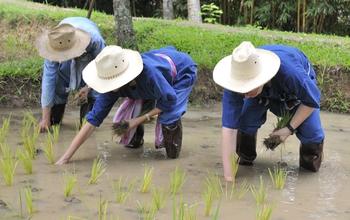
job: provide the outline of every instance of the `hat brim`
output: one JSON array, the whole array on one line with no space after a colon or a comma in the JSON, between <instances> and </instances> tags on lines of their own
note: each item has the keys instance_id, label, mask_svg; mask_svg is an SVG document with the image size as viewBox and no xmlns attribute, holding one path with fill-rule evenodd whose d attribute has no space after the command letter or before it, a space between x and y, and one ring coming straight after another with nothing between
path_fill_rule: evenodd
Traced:
<instances>
[{"instance_id":1,"label":"hat brim","mask_svg":"<svg viewBox=\"0 0 350 220\"><path fill-rule=\"evenodd\" d=\"M227 56L220 60L215 67L213 71L213 78L216 83L224 88L235 92L242 93L246 93L266 83L275 76L279 69L280 65L280 60L278 56L274 53L270 51L262 49L256 49L259 56L260 61L263 65L256 77L248 79L242 80L237 80L232 77L231 68L231 63L232 55Z\"/></svg>"},{"instance_id":2,"label":"hat brim","mask_svg":"<svg viewBox=\"0 0 350 220\"><path fill-rule=\"evenodd\" d=\"M84 69L82 73L83 78L85 82L88 86L92 88L96 91L100 93L104 93L120 88L134 79L142 72L143 68L143 63L142 58L139 52L131 50L125 49L124 48L124 52L127 60L129 60L129 64L126 70L119 75L114 78L110 79L103 79L98 76L96 66L95 60L91 61Z\"/></svg>"},{"instance_id":3,"label":"hat brim","mask_svg":"<svg viewBox=\"0 0 350 220\"><path fill-rule=\"evenodd\" d=\"M84 53L91 40L91 39L90 35L86 32L82 30L76 28L75 37L75 45L70 48L66 50L59 50L52 48L49 44L48 34L48 30L46 30L37 38L36 42L36 46L38 50L40 56L51 61L59 62L63 62L80 56Z\"/></svg>"}]
</instances>

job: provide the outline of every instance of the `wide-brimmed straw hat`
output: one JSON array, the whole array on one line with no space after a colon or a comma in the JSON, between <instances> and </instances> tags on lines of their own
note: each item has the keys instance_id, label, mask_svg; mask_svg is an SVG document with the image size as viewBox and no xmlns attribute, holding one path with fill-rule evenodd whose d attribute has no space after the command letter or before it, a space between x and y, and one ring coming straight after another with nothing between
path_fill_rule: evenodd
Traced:
<instances>
[{"instance_id":1,"label":"wide-brimmed straw hat","mask_svg":"<svg viewBox=\"0 0 350 220\"><path fill-rule=\"evenodd\" d=\"M91 38L88 33L69 24L62 23L50 30L44 30L38 37L36 41L36 46L39 52L40 56L51 61L61 62L69 60L73 58L81 56L85 51L90 42Z\"/></svg>"},{"instance_id":2,"label":"wide-brimmed straw hat","mask_svg":"<svg viewBox=\"0 0 350 220\"><path fill-rule=\"evenodd\" d=\"M229 90L240 93L246 93L264 84L274 77L278 71L280 66L280 59L275 53L263 49L255 48L251 42L245 41L233 50L232 55L227 56L220 60L216 65L213 72L213 80L219 85Z\"/></svg>"},{"instance_id":3,"label":"wide-brimmed straw hat","mask_svg":"<svg viewBox=\"0 0 350 220\"><path fill-rule=\"evenodd\" d=\"M143 61L141 56L139 52L127 49L112 45L104 48L95 59L88 64L83 71L83 78L87 85L95 90L100 93L105 93L119 88L136 78L143 70Z\"/></svg>"}]
</instances>

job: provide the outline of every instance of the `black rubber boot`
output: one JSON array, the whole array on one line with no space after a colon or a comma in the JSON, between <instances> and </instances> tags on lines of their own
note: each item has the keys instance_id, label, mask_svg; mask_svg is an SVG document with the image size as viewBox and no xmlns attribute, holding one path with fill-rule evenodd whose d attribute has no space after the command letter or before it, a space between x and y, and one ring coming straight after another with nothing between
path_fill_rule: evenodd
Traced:
<instances>
[{"instance_id":1,"label":"black rubber boot","mask_svg":"<svg viewBox=\"0 0 350 220\"><path fill-rule=\"evenodd\" d=\"M95 100L94 98L88 98L88 102L81 105L80 108L80 126L81 128L84 119L87 113L92 110Z\"/></svg>"},{"instance_id":2,"label":"black rubber boot","mask_svg":"<svg viewBox=\"0 0 350 220\"><path fill-rule=\"evenodd\" d=\"M181 150L182 142L182 126L181 119L179 119L174 125L170 126L168 126L162 125L163 141L162 145L166 148L166 152L168 157L173 159L178 158Z\"/></svg>"},{"instance_id":3,"label":"black rubber boot","mask_svg":"<svg viewBox=\"0 0 350 220\"><path fill-rule=\"evenodd\" d=\"M237 136L237 140L236 151L239 157L239 164L241 165L248 166L252 166L255 159L257 155L256 151L256 147L257 133L250 135L238 130Z\"/></svg>"},{"instance_id":4,"label":"black rubber boot","mask_svg":"<svg viewBox=\"0 0 350 220\"><path fill-rule=\"evenodd\" d=\"M310 171L317 172L320 168L323 156L323 140L322 143L317 143L301 144L300 147L300 154L299 161L300 167Z\"/></svg>"},{"instance_id":5,"label":"black rubber boot","mask_svg":"<svg viewBox=\"0 0 350 220\"><path fill-rule=\"evenodd\" d=\"M132 148L141 148L139 147L143 146L144 140L143 138L144 134L144 127L142 124L138 126L135 133L133 137L128 145L125 145L125 147Z\"/></svg>"},{"instance_id":6,"label":"black rubber boot","mask_svg":"<svg viewBox=\"0 0 350 220\"><path fill-rule=\"evenodd\" d=\"M54 105L51 109L51 125L56 125L61 123L62 121L62 120L64 113L66 104L58 104Z\"/></svg>"}]
</instances>

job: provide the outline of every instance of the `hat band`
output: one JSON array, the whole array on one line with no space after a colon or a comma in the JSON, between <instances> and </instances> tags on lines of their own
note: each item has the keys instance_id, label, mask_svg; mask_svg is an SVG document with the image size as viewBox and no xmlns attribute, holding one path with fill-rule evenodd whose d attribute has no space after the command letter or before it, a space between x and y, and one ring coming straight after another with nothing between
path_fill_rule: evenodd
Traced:
<instances>
[{"instance_id":1,"label":"hat band","mask_svg":"<svg viewBox=\"0 0 350 220\"><path fill-rule=\"evenodd\" d=\"M122 74L114 74L116 75L108 76L98 76L102 79L107 80L113 79L121 75Z\"/></svg>"}]
</instances>

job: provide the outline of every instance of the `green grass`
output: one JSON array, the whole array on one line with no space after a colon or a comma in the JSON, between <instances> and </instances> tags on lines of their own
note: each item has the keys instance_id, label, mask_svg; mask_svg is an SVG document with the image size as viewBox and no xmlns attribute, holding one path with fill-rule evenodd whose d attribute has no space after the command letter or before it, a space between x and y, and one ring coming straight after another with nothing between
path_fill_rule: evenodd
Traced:
<instances>
[{"instance_id":1,"label":"green grass","mask_svg":"<svg viewBox=\"0 0 350 220\"><path fill-rule=\"evenodd\" d=\"M105 173L106 169L104 165L103 164L102 160L99 158L95 158L93 162L93 164L91 170L90 178L89 179L88 184L96 184L99 178Z\"/></svg>"},{"instance_id":2,"label":"green grass","mask_svg":"<svg viewBox=\"0 0 350 220\"><path fill-rule=\"evenodd\" d=\"M280 190L284 188L285 183L287 175L287 171L284 169L277 166L278 167L274 167L273 171L270 170L270 168L268 168L269 174L272 182L275 188Z\"/></svg>"},{"instance_id":3,"label":"green grass","mask_svg":"<svg viewBox=\"0 0 350 220\"><path fill-rule=\"evenodd\" d=\"M177 167L176 167L174 171L170 174L170 193L173 195L177 194L181 189L184 183L186 175L185 171Z\"/></svg>"},{"instance_id":4,"label":"green grass","mask_svg":"<svg viewBox=\"0 0 350 220\"><path fill-rule=\"evenodd\" d=\"M77 177L75 173L70 173L66 171L63 175L64 187L64 197L66 198L71 196L73 189L77 182Z\"/></svg>"},{"instance_id":5,"label":"green grass","mask_svg":"<svg viewBox=\"0 0 350 220\"><path fill-rule=\"evenodd\" d=\"M33 163L31 155L27 152L28 151L18 149L16 154L24 169L27 175L28 174L32 174L33 172Z\"/></svg>"},{"instance_id":6,"label":"green grass","mask_svg":"<svg viewBox=\"0 0 350 220\"><path fill-rule=\"evenodd\" d=\"M134 187L134 183L128 183L127 179L122 178L124 177L120 177L115 181L114 181L112 186L114 194L115 200L117 203L122 204L126 201L132 191L133 191Z\"/></svg>"},{"instance_id":7,"label":"green grass","mask_svg":"<svg viewBox=\"0 0 350 220\"><path fill-rule=\"evenodd\" d=\"M153 169L154 171L153 167L145 166L144 173L143 177L141 181L141 185L139 191L143 193L145 193L149 192L151 184L152 184L153 174Z\"/></svg>"},{"instance_id":8,"label":"green grass","mask_svg":"<svg viewBox=\"0 0 350 220\"><path fill-rule=\"evenodd\" d=\"M257 46L265 44L276 43L281 43L295 46L303 50L313 63L320 65L350 67L350 58L349 54L350 46L350 40L346 37L340 37L328 35L322 35L262 30L252 27L229 27L221 25L196 25L189 22L179 20L169 21L154 19L139 18L134 20L134 26L139 47L141 51L145 51L167 45L174 45L183 51L190 52L191 55L201 68L207 68L212 69L220 58L231 53L234 47L244 40L252 41ZM14 0L0 3L0 18L7 22L9 26L15 28L20 23L24 26L34 26L34 30L23 33L29 35L34 36L39 26L52 26L56 24L65 17L72 16L81 16L85 17L87 12L79 9L66 9L43 5L40 5L29 2ZM38 75L42 64L31 44L25 41L35 38L16 37L16 36L11 38L1 48L11 55L15 54L14 51L20 51L19 48L31 52L29 57L36 54L33 65L22 65L22 66L5 64L0 64L0 76L3 65L7 66L9 71L4 72L3 74L12 75L38 71L32 76ZM114 20L113 16L94 11L92 15L92 20L98 25L108 44L115 43L114 32ZM19 71L18 68L23 68L24 71ZM30 68L24 69L25 66Z\"/></svg>"}]
</instances>

